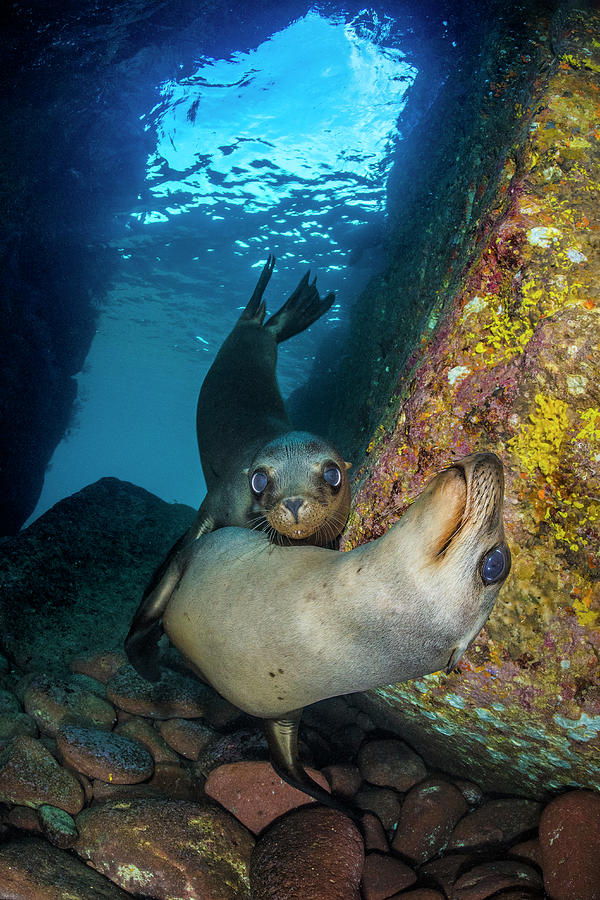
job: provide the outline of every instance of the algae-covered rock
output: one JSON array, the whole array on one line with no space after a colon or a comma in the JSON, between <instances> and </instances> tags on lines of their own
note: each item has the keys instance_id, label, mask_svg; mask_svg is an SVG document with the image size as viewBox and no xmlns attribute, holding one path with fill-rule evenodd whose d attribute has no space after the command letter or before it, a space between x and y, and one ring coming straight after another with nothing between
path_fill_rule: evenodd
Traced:
<instances>
[{"instance_id":1,"label":"algae-covered rock","mask_svg":"<svg viewBox=\"0 0 600 900\"><path fill-rule=\"evenodd\" d=\"M435 675L372 692L366 706L414 744L429 762L482 783L483 787L538 796L566 784L600 788L600 370L600 134L597 127L600 90L600 18L598 13L572 13L553 40L554 51L530 109L516 109L523 122L522 138L506 165L489 217L478 226L487 235L464 274L462 289L436 312L385 419L369 447L370 454L345 540L346 549L384 532L435 473L454 460L478 449L499 453L506 468L506 526L514 565L485 630L462 660L459 672Z\"/></svg>"},{"instance_id":2,"label":"algae-covered rock","mask_svg":"<svg viewBox=\"0 0 600 900\"><path fill-rule=\"evenodd\" d=\"M228 813L215 807L183 801L155 799L116 799L83 811L76 819L80 837L74 849L98 871L130 892L164 900L171 898L215 897L219 900L236 900L249 897L248 868L254 840L248 831Z\"/></svg>"}]
</instances>

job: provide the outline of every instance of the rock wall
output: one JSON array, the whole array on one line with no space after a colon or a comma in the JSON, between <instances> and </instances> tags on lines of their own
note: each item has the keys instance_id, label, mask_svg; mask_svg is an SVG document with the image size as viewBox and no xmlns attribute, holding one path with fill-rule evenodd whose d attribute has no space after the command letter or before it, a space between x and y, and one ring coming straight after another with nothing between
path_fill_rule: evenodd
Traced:
<instances>
[{"instance_id":1,"label":"rock wall","mask_svg":"<svg viewBox=\"0 0 600 900\"><path fill-rule=\"evenodd\" d=\"M455 672L378 690L362 699L369 711L421 748L430 763L473 778L490 790L519 792L536 797L569 784L600 788L600 229L597 213L600 199L600 14L591 10L572 10L555 19L531 104L514 110L522 125L520 141L504 159L501 178L478 234L485 236L462 276L459 290L438 308L406 368L388 412L371 441L345 543L346 549L384 533L433 474L455 459L476 450L493 450L502 457L506 471L506 525L514 565L488 624Z\"/></svg>"}]
</instances>

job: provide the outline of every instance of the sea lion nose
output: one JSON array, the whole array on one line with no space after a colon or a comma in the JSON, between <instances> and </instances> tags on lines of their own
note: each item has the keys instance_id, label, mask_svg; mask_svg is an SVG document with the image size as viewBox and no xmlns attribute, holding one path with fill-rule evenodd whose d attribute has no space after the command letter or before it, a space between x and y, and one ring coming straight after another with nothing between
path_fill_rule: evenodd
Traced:
<instances>
[{"instance_id":1,"label":"sea lion nose","mask_svg":"<svg viewBox=\"0 0 600 900\"><path fill-rule=\"evenodd\" d=\"M289 509L294 517L295 522L298 523L298 511L304 502L303 498L294 498L290 499L286 499L283 504Z\"/></svg>"}]
</instances>

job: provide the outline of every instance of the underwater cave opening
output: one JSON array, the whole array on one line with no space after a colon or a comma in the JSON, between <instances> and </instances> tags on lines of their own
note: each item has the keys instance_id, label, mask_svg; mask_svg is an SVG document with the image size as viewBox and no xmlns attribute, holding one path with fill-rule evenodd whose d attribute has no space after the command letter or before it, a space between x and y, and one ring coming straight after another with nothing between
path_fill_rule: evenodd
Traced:
<instances>
[{"instance_id":1,"label":"underwater cave opening","mask_svg":"<svg viewBox=\"0 0 600 900\"><path fill-rule=\"evenodd\" d=\"M169 53L179 60L170 76L156 85L154 106L139 106L139 129L144 131L148 157L138 161L138 201L114 213L107 240L118 261L86 363L78 378L78 400L72 426L54 453L32 521L61 498L107 474L134 482L167 499L198 505L204 491L194 435L194 408L200 383L220 345L252 291L258 268L271 251L279 260L266 302L276 310L309 266L322 291L336 290L336 304L325 318L281 348L278 372L284 398L300 386L323 353L342 346L351 305L369 279L383 266L387 213L387 183L404 126L419 120L419 109L404 110L419 72L428 78L418 97L430 102L441 86L456 47L451 25L435 5L419 14L392 0L375 7L293 4L279 10L277 31L263 11L241 26L216 27L199 49L191 49L188 33L170 41ZM135 86L129 73L127 110L148 93L148 84Z\"/></svg>"}]
</instances>

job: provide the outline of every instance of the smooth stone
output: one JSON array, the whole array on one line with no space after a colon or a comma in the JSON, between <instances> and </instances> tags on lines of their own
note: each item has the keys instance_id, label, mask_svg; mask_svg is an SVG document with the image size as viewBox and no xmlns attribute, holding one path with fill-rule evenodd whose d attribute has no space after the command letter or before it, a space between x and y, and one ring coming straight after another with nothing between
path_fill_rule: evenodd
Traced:
<instances>
[{"instance_id":1,"label":"smooth stone","mask_svg":"<svg viewBox=\"0 0 600 900\"><path fill-rule=\"evenodd\" d=\"M228 813L211 805L161 799L118 799L84 810L76 819L80 839L75 846L76 852L96 869L133 894L147 895L158 900L173 898L217 898L221 900L249 900L248 868L254 840L250 833Z\"/></svg>"},{"instance_id":2,"label":"smooth stone","mask_svg":"<svg viewBox=\"0 0 600 900\"><path fill-rule=\"evenodd\" d=\"M5 713L0 715L0 745L4 745L15 737L22 735L37 737L38 733L38 729L36 723L29 715L18 710Z\"/></svg>"},{"instance_id":3,"label":"smooth stone","mask_svg":"<svg viewBox=\"0 0 600 900\"><path fill-rule=\"evenodd\" d=\"M9 713L16 713L21 712L21 706L15 694L10 691L0 687L0 715L3 716Z\"/></svg>"},{"instance_id":4,"label":"smooth stone","mask_svg":"<svg viewBox=\"0 0 600 900\"><path fill-rule=\"evenodd\" d=\"M542 868L542 855L539 838L531 838L533 839L516 844L511 847L509 852L511 857L515 857L526 861L531 862L541 870Z\"/></svg>"},{"instance_id":5,"label":"smooth stone","mask_svg":"<svg viewBox=\"0 0 600 900\"><path fill-rule=\"evenodd\" d=\"M462 853L463 854L451 854L430 862L420 868L420 874L433 882L442 889L447 897L451 896L453 886L457 879L459 874L469 865L470 855Z\"/></svg>"},{"instance_id":6,"label":"smooth stone","mask_svg":"<svg viewBox=\"0 0 600 900\"><path fill-rule=\"evenodd\" d=\"M362 876L362 892L364 900L385 900L393 894L408 888L417 881L417 876L411 868L392 856L372 852L366 854Z\"/></svg>"},{"instance_id":7,"label":"smooth stone","mask_svg":"<svg viewBox=\"0 0 600 900\"><path fill-rule=\"evenodd\" d=\"M210 725L204 722L179 718L174 718L160 722L158 727L161 736L168 745L187 759L197 761L202 751L219 736L218 732Z\"/></svg>"},{"instance_id":8,"label":"smooth stone","mask_svg":"<svg viewBox=\"0 0 600 900\"><path fill-rule=\"evenodd\" d=\"M467 814L458 824L454 830L448 845L448 849L471 849L491 844L508 844L524 838L538 827L542 805L535 801L517 798L489 800L479 808Z\"/></svg>"},{"instance_id":9,"label":"smooth stone","mask_svg":"<svg viewBox=\"0 0 600 900\"><path fill-rule=\"evenodd\" d=\"M452 782L460 791L463 795L469 807L474 808L481 806L485 799L484 794L480 786L473 782L463 779L453 778Z\"/></svg>"},{"instance_id":10,"label":"smooth stone","mask_svg":"<svg viewBox=\"0 0 600 900\"><path fill-rule=\"evenodd\" d=\"M10 811L8 815L7 821L9 825L18 830L38 834L42 831L37 810L31 807L19 806L15 806Z\"/></svg>"},{"instance_id":11,"label":"smooth stone","mask_svg":"<svg viewBox=\"0 0 600 900\"><path fill-rule=\"evenodd\" d=\"M321 771L330 785L332 794L347 801L351 800L358 791L361 785L361 777L360 772L357 766L349 764L335 764L324 767Z\"/></svg>"},{"instance_id":12,"label":"smooth stone","mask_svg":"<svg viewBox=\"0 0 600 900\"><path fill-rule=\"evenodd\" d=\"M269 754L267 743L262 729L243 729L228 735L217 738L202 751L194 767L197 773L207 777L214 768L229 763L252 760L268 760Z\"/></svg>"},{"instance_id":13,"label":"smooth stone","mask_svg":"<svg viewBox=\"0 0 600 900\"><path fill-rule=\"evenodd\" d=\"M396 831L392 843L392 850L418 864L422 864L439 855L446 847L452 833L458 822L468 811L468 805L462 793L451 783L435 778L428 778L412 788L404 798Z\"/></svg>"},{"instance_id":14,"label":"smooth stone","mask_svg":"<svg viewBox=\"0 0 600 900\"><path fill-rule=\"evenodd\" d=\"M425 778L427 774L427 770L421 757L402 741L394 739L368 741L359 751L358 764L362 777L367 781L375 785L393 788L400 792L406 792L417 783Z\"/></svg>"},{"instance_id":15,"label":"smooth stone","mask_svg":"<svg viewBox=\"0 0 600 900\"><path fill-rule=\"evenodd\" d=\"M375 850L385 853L389 852L389 846L386 833L380 820L374 813L368 812L363 812L361 819L361 829L363 836L365 851Z\"/></svg>"},{"instance_id":16,"label":"smooth stone","mask_svg":"<svg viewBox=\"0 0 600 900\"><path fill-rule=\"evenodd\" d=\"M197 718L205 715L211 689L198 681L169 670L162 669L160 681L152 683L141 677L131 665L125 665L107 682L107 697L115 705L129 713L136 715L159 719L166 719L174 717Z\"/></svg>"},{"instance_id":17,"label":"smooth stone","mask_svg":"<svg viewBox=\"0 0 600 900\"><path fill-rule=\"evenodd\" d=\"M39 821L42 833L53 845L63 849L67 849L73 846L77 840L78 834L74 819L68 813L56 807L45 804L39 808L38 813Z\"/></svg>"},{"instance_id":18,"label":"smooth stone","mask_svg":"<svg viewBox=\"0 0 600 900\"><path fill-rule=\"evenodd\" d=\"M43 839L31 836L23 836L0 845L0 874L1 896L15 900L79 900L131 900L131 894L124 891L69 853L53 846Z\"/></svg>"},{"instance_id":19,"label":"smooth stone","mask_svg":"<svg viewBox=\"0 0 600 900\"><path fill-rule=\"evenodd\" d=\"M92 652L80 655L71 660L70 667L73 672L89 676L104 684L105 684L122 668L127 664L127 658L124 652L116 651L107 650L98 652Z\"/></svg>"},{"instance_id":20,"label":"smooth stone","mask_svg":"<svg viewBox=\"0 0 600 900\"><path fill-rule=\"evenodd\" d=\"M57 734L57 749L62 759L67 765L89 777L117 784L129 784L141 782L150 777L154 769L154 761L147 749L139 742L111 732L73 725L66 725Z\"/></svg>"},{"instance_id":21,"label":"smooth stone","mask_svg":"<svg viewBox=\"0 0 600 900\"><path fill-rule=\"evenodd\" d=\"M402 798L394 789L365 785L357 793L354 798L354 804L361 809L373 812L379 819L386 831L393 829L399 820Z\"/></svg>"},{"instance_id":22,"label":"smooth stone","mask_svg":"<svg viewBox=\"0 0 600 900\"><path fill-rule=\"evenodd\" d=\"M144 745L151 755L156 763L165 763L180 764L179 755L168 745L159 732L148 720L138 717L131 717L116 726L115 733L137 741Z\"/></svg>"},{"instance_id":23,"label":"smooth stone","mask_svg":"<svg viewBox=\"0 0 600 900\"><path fill-rule=\"evenodd\" d=\"M253 900L356 900L360 900L359 884L364 860L363 842L357 828L348 817L337 811L322 806L314 805L297 809L276 821L259 839L251 859L250 876Z\"/></svg>"},{"instance_id":24,"label":"smooth stone","mask_svg":"<svg viewBox=\"0 0 600 900\"><path fill-rule=\"evenodd\" d=\"M499 860L479 865L461 875L455 882L452 892L452 900L484 900L495 895L499 892L510 888L529 889L536 891L542 889L542 880L540 874L533 868L517 861ZM570 900L574 900L576 895L570 895Z\"/></svg>"},{"instance_id":25,"label":"smooth stone","mask_svg":"<svg viewBox=\"0 0 600 900\"><path fill-rule=\"evenodd\" d=\"M430 888L417 888L417 889L393 895L389 900L446 900L445 894Z\"/></svg>"},{"instance_id":26,"label":"smooth stone","mask_svg":"<svg viewBox=\"0 0 600 900\"><path fill-rule=\"evenodd\" d=\"M67 683L50 679L44 676L38 675L29 684L25 691L23 703L25 710L34 720L44 734L54 736L64 722L76 722L110 730L116 721L116 713L111 704L90 692Z\"/></svg>"},{"instance_id":27,"label":"smooth stone","mask_svg":"<svg viewBox=\"0 0 600 900\"><path fill-rule=\"evenodd\" d=\"M94 694L104 700L106 700L106 685L95 678L85 674L76 673L69 678L68 685L84 690Z\"/></svg>"},{"instance_id":28,"label":"smooth stone","mask_svg":"<svg viewBox=\"0 0 600 900\"><path fill-rule=\"evenodd\" d=\"M84 793L80 783L73 775L61 766L40 741L28 736L19 736L9 743L0 753L0 801L33 807L49 804L74 815L82 809L84 801Z\"/></svg>"},{"instance_id":29,"label":"smooth stone","mask_svg":"<svg viewBox=\"0 0 600 900\"><path fill-rule=\"evenodd\" d=\"M182 800L187 800L195 802L203 799L202 783L195 778L184 768L180 764L164 763L155 764L154 774L151 779L142 783L125 785L121 784L110 784L97 779L93 783L93 797L95 801L103 801L107 799L120 797L135 798L164 798Z\"/></svg>"},{"instance_id":30,"label":"smooth stone","mask_svg":"<svg viewBox=\"0 0 600 900\"><path fill-rule=\"evenodd\" d=\"M600 897L600 793L584 790L572 790L553 799L542 812L539 829L539 837L545 888L548 895L554 900L596 900Z\"/></svg>"},{"instance_id":31,"label":"smooth stone","mask_svg":"<svg viewBox=\"0 0 600 900\"><path fill-rule=\"evenodd\" d=\"M204 787L206 795L217 801L228 810L241 822L255 834L261 831L275 819L294 808L315 802L314 798L292 787L279 777L269 762L255 761L245 761L220 766L209 774ZM327 790L328 786L326 779L315 769L307 769L309 776Z\"/></svg>"}]
</instances>

